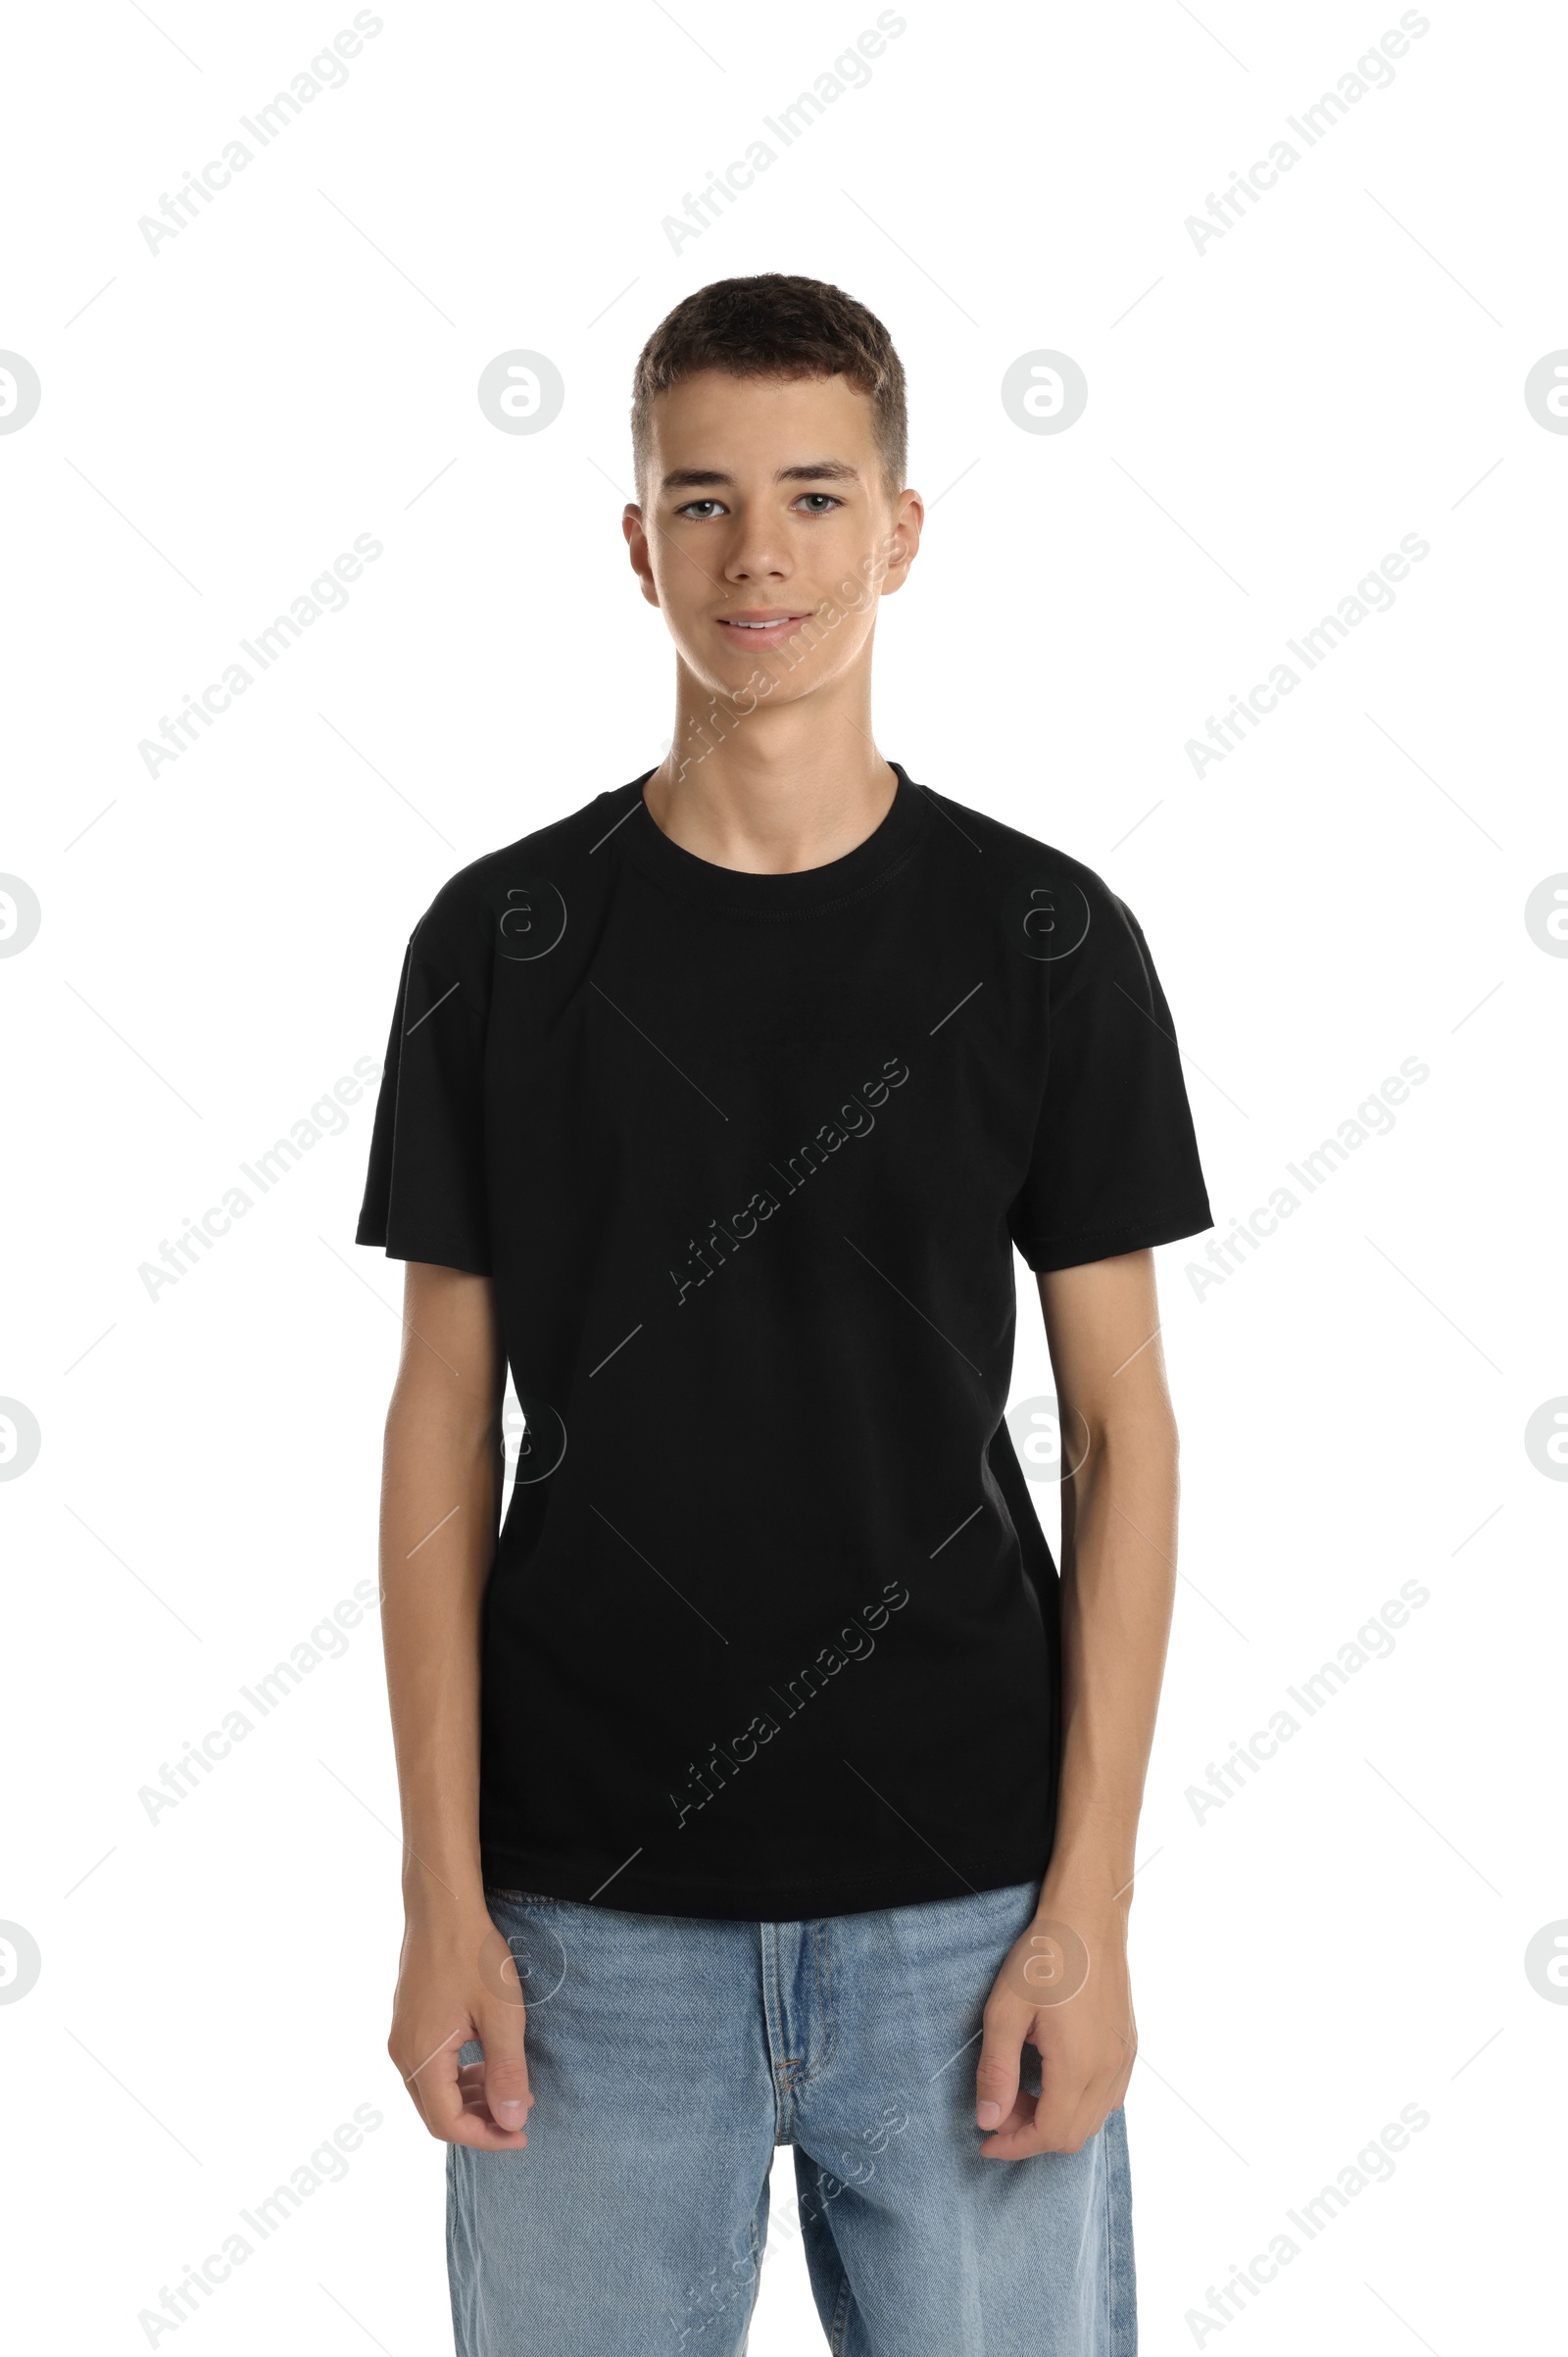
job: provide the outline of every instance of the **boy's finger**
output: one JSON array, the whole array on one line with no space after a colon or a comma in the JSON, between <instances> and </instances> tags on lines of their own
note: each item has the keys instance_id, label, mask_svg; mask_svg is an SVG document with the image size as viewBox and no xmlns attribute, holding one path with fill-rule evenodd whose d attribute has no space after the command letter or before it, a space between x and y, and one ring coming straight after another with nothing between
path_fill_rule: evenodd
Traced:
<instances>
[{"instance_id":1,"label":"boy's finger","mask_svg":"<svg viewBox=\"0 0 1568 2357\"><path fill-rule=\"evenodd\" d=\"M1019 2087L1021 2051L1025 2022L1015 2018L1010 2025L1002 2019L987 2019L984 2026L981 2052L976 2071L976 2124L984 2130L995 2130L1004 2120L1016 2100Z\"/></svg>"},{"instance_id":2,"label":"boy's finger","mask_svg":"<svg viewBox=\"0 0 1568 2357\"><path fill-rule=\"evenodd\" d=\"M532 2100L524 2047L524 2008L518 2003L501 2003L486 2008L478 2031L484 2050L484 2092L490 2112L498 2128L521 2130Z\"/></svg>"}]
</instances>

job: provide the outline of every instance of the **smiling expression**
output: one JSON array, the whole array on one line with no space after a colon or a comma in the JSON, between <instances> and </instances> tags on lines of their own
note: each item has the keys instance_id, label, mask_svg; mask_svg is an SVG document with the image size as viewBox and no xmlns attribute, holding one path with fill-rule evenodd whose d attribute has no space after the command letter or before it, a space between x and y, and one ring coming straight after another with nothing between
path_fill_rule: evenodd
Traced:
<instances>
[{"instance_id":1,"label":"smiling expression","mask_svg":"<svg viewBox=\"0 0 1568 2357\"><path fill-rule=\"evenodd\" d=\"M738 696L760 669L774 681L769 702L793 701L848 671L868 653L879 596L901 586L917 544L921 507L914 493L889 491L875 441L871 400L841 377L742 377L709 369L669 389L655 402L643 506L628 506L624 529L645 596L662 610L684 665L710 695Z\"/></svg>"}]
</instances>

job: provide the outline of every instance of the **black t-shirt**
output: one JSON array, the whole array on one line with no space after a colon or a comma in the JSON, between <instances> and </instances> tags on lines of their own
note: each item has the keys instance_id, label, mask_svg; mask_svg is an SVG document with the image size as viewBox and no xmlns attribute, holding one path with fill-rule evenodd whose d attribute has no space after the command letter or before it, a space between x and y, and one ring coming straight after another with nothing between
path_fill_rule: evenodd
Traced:
<instances>
[{"instance_id":1,"label":"black t-shirt","mask_svg":"<svg viewBox=\"0 0 1568 2357\"><path fill-rule=\"evenodd\" d=\"M916 785L896 763L896 798L880 826L847 857L804 872L754 875L700 860L658 829L636 781L460 871L412 933L396 1005L357 1241L490 1277L526 1431L483 1605L480 1841L486 1881L636 1911L785 1921L949 1897L1041 1876L1052 1848L1059 1741L1056 1572L1004 1422L1015 1326L1014 1247L1042 1272L1167 1242L1211 1225L1170 1015L1137 920L1093 872L1056 851Z\"/></svg>"}]
</instances>

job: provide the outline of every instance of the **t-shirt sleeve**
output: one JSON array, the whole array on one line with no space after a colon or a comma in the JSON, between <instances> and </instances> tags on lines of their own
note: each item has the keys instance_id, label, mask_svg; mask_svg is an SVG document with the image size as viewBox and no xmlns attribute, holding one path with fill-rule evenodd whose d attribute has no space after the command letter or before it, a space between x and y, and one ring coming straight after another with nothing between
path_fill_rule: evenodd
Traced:
<instances>
[{"instance_id":1,"label":"t-shirt sleeve","mask_svg":"<svg viewBox=\"0 0 1568 2357\"><path fill-rule=\"evenodd\" d=\"M481 1275L491 1274L485 1165L483 1087L485 1017L475 986L444 972L419 949L421 928L416 928L405 955L371 1138L367 1183L355 1242L384 1248L390 1257L444 1265Z\"/></svg>"},{"instance_id":2,"label":"t-shirt sleeve","mask_svg":"<svg viewBox=\"0 0 1568 2357\"><path fill-rule=\"evenodd\" d=\"M1051 997L1046 1079L1030 1167L1009 1213L1009 1230L1026 1262L1041 1273L1178 1240L1213 1225L1172 1019L1141 927L1129 909L1097 880L1088 897L1090 925L1078 947L1048 969Z\"/></svg>"}]
</instances>

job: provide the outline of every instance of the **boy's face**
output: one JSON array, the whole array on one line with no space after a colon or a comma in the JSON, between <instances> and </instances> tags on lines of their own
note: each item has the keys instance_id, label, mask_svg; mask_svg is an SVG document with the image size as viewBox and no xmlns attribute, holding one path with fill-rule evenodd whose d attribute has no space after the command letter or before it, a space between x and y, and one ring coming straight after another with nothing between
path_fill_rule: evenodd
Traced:
<instances>
[{"instance_id":1,"label":"boy's face","mask_svg":"<svg viewBox=\"0 0 1568 2357\"><path fill-rule=\"evenodd\" d=\"M744 701L793 702L843 675L869 650L878 598L901 586L917 547L922 512L916 493L888 491L874 437L872 401L841 377L759 378L712 370L697 374L657 398L641 505L628 505L622 523L645 597L661 609L683 663L709 694Z\"/></svg>"}]
</instances>

